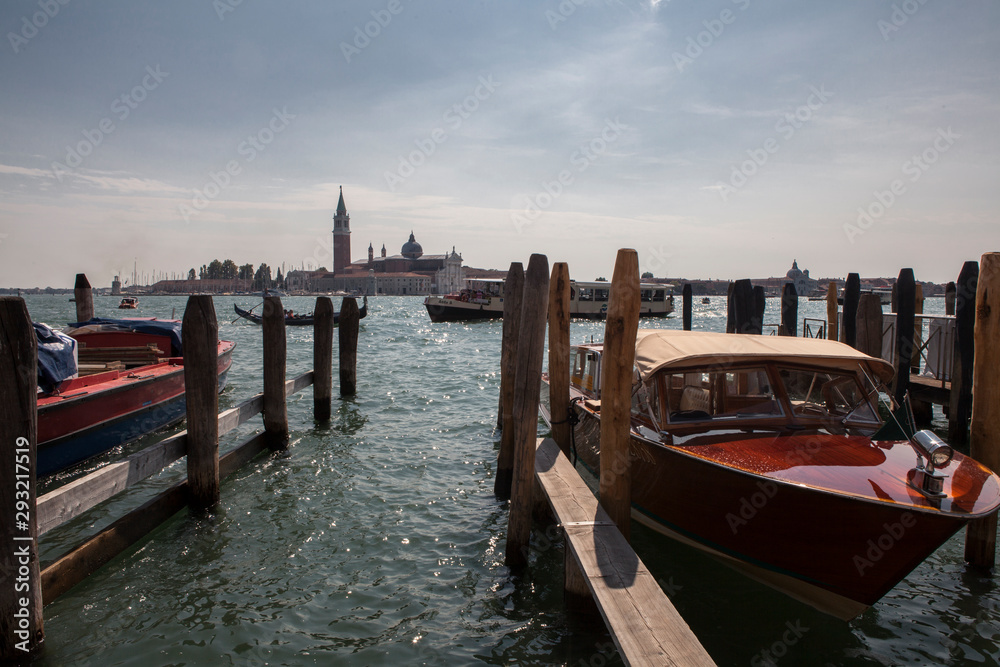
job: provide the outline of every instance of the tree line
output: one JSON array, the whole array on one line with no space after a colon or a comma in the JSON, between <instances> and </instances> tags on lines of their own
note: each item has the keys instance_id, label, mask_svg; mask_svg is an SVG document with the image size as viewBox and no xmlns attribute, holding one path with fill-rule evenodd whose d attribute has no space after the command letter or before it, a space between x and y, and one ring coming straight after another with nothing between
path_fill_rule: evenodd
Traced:
<instances>
[{"instance_id":1,"label":"tree line","mask_svg":"<svg viewBox=\"0 0 1000 667\"><path fill-rule=\"evenodd\" d=\"M272 278L271 268L266 263L262 263L255 269L251 263L238 265L231 259L222 260L214 259L209 264L201 266L197 273L194 268L189 269L187 280L204 279L240 280L248 283L251 289L280 288L285 287L285 279L279 266L276 275Z\"/></svg>"}]
</instances>

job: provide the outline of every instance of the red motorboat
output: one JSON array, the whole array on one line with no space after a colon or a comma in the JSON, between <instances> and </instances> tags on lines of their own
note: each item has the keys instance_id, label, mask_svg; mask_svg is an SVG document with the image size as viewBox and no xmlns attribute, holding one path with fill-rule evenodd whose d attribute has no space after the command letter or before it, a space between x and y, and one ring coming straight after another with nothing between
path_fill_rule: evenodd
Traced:
<instances>
[{"instance_id":1,"label":"red motorboat","mask_svg":"<svg viewBox=\"0 0 1000 667\"><path fill-rule=\"evenodd\" d=\"M832 615L848 620L873 604L971 519L987 515L1000 507L1000 478L981 463L954 451L928 430L910 437L886 436L877 406L879 381L892 378L892 366L837 342L814 339L640 329L636 340L630 448L633 518L659 532L713 554L763 582ZM571 359L571 406L575 417L574 446L580 465L594 475L599 474L601 343L574 347Z\"/></svg>"},{"instance_id":2,"label":"red motorboat","mask_svg":"<svg viewBox=\"0 0 1000 667\"><path fill-rule=\"evenodd\" d=\"M68 332L77 345L79 377L63 380L38 397L38 475L44 477L184 418L186 412L183 358L181 348L180 321L150 319L95 320L76 325ZM225 385L235 343L230 341L218 341L218 374L220 392Z\"/></svg>"}]
</instances>

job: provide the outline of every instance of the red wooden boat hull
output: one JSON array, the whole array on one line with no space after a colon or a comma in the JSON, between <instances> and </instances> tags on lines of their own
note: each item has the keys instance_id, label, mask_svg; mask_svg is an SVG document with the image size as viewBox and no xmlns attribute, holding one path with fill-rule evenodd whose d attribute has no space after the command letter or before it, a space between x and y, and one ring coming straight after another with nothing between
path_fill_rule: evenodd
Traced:
<instances>
[{"instance_id":1,"label":"red wooden boat hull","mask_svg":"<svg viewBox=\"0 0 1000 667\"><path fill-rule=\"evenodd\" d=\"M162 362L125 371L111 371L65 381L60 385L58 395L38 397L38 475L44 477L184 418L186 412L183 358L165 358ZM220 340L218 356L219 391L225 386L235 343Z\"/></svg>"},{"instance_id":2,"label":"red wooden boat hull","mask_svg":"<svg viewBox=\"0 0 1000 667\"><path fill-rule=\"evenodd\" d=\"M972 459L958 455L943 472L949 475L944 490L957 500L944 499L939 507L906 484L906 472L914 466L915 454L907 442L877 442L858 436L837 436L827 434L759 437L738 432L692 440L682 446L670 446L633 434L631 445L633 518L656 530L716 555L759 579L823 611L845 619L852 618L879 599L972 518L1000 502L1000 487L995 476ZM576 404L581 421L574 432L580 461L595 474L599 467L600 418L590 409Z\"/></svg>"}]
</instances>

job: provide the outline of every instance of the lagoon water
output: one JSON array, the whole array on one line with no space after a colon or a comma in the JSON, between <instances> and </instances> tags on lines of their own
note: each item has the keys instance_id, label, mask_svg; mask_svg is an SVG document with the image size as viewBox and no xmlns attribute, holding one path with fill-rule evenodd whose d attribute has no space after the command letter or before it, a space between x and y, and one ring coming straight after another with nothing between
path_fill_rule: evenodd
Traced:
<instances>
[{"instance_id":1,"label":"lagoon water","mask_svg":"<svg viewBox=\"0 0 1000 667\"><path fill-rule=\"evenodd\" d=\"M259 457L223 482L221 504L207 516L182 512L45 609L46 645L41 665L534 665L621 665L601 620L583 617L564 608L561 585L562 547L541 529L534 532L530 571L516 578L502 565L507 509L492 494L498 434L496 430L501 322L431 324L418 297L371 298L369 314L360 327L357 397L334 400L333 419L328 425L313 422L311 387L289 399L291 445L286 454ZM954 537L871 609L848 624L828 617L748 579L696 551L664 539L634 523L633 545L719 665L801 665L1000 664L1000 581L967 571L962 558L965 531ZM233 319L232 302L248 308L259 301L248 297L216 297L220 337L238 342L221 409L261 391L261 333L259 327ZM45 536L41 539L42 562L53 559L79 540L183 476L183 459L159 476ZM183 297L142 297L139 311L117 311L117 298L96 297L97 315L182 316ZM74 305L64 296L26 297L32 318L57 326L74 319ZM311 368L312 330L288 328L288 378ZM713 297L711 304L694 303L695 329L725 330L725 298ZM573 322L572 342L603 338L602 323ZM261 427L259 416L222 440L223 451ZM800 300L800 316L825 318L825 303ZM282 301L297 312L311 310L313 299L295 296ZM643 321L642 326L681 328L679 317ZM778 299L768 299L767 323L778 321ZM943 312L943 299L927 299L927 313ZM84 465L89 470L110 460L110 456Z\"/></svg>"}]
</instances>

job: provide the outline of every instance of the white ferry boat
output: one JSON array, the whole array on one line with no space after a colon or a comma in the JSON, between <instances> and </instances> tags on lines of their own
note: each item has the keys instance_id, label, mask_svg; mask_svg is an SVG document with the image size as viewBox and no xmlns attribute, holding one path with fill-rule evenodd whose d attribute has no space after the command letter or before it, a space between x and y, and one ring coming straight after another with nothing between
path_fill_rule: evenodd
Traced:
<instances>
[{"instance_id":1,"label":"white ferry boat","mask_svg":"<svg viewBox=\"0 0 1000 667\"><path fill-rule=\"evenodd\" d=\"M458 321L503 318L504 281L499 279L467 280L467 287L459 292L441 296L426 296L424 303L432 322ZM607 314L611 283L606 281L588 282L570 281L570 317L602 320ZM674 306L670 285L641 283L641 317L664 317L673 312Z\"/></svg>"}]
</instances>

